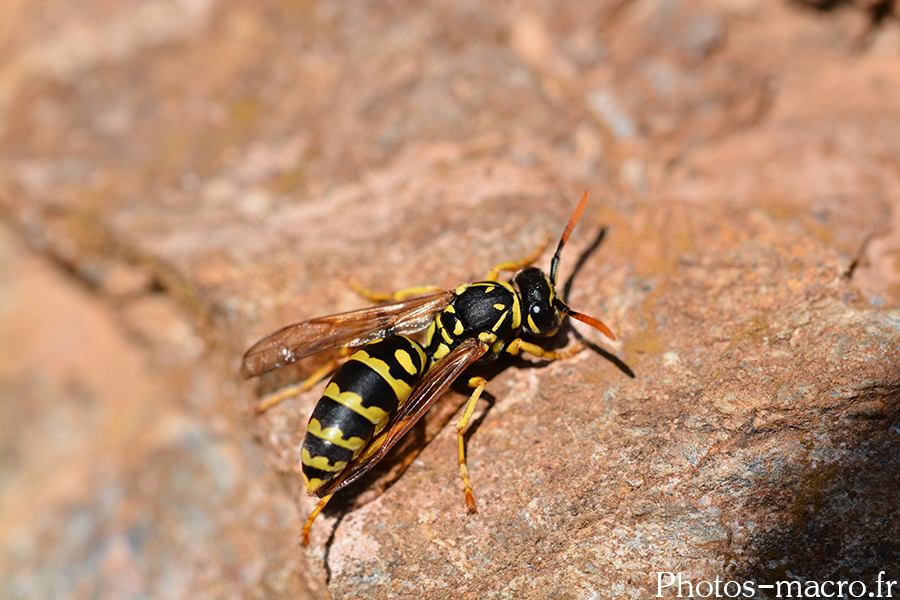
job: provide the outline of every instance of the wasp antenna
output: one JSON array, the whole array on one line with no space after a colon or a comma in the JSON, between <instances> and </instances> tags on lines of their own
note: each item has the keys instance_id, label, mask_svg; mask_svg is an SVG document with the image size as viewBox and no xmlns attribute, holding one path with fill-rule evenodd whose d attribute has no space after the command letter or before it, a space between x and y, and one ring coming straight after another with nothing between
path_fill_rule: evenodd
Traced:
<instances>
[{"instance_id":1,"label":"wasp antenna","mask_svg":"<svg viewBox=\"0 0 900 600\"><path fill-rule=\"evenodd\" d=\"M557 281L558 270L558 266L562 250L583 212L589 197L589 192L585 190L580 199L563 233L551 262L551 269L550 276L551 282L555 285Z\"/></svg>"},{"instance_id":2,"label":"wasp antenna","mask_svg":"<svg viewBox=\"0 0 900 600\"><path fill-rule=\"evenodd\" d=\"M599 331L612 341L616 341L617 339L614 333L602 322L598 319L578 312L573 310L566 305L563 311L566 315L589 325Z\"/></svg>"}]
</instances>

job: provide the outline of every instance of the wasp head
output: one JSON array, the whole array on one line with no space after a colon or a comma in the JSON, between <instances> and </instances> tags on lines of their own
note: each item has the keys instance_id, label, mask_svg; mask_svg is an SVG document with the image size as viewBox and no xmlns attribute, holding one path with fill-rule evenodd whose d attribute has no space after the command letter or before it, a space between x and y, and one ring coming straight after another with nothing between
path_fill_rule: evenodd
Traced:
<instances>
[{"instance_id":1,"label":"wasp head","mask_svg":"<svg viewBox=\"0 0 900 600\"><path fill-rule=\"evenodd\" d=\"M551 271L549 276L539 269L532 267L521 270L514 276L513 281L520 293L523 313L523 327L526 332L532 335L548 337L557 333L564 317L568 316L592 326L612 340L617 338L607 326L597 319L572 310L557 294L556 289L559 262L562 250L584 209L588 198L588 193L584 192L561 238L551 263Z\"/></svg>"}]
</instances>

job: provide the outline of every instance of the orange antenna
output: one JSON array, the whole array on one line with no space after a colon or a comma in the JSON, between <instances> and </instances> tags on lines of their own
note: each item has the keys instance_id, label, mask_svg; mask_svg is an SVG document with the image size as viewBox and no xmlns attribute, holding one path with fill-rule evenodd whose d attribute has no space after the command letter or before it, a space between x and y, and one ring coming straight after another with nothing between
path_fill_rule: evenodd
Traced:
<instances>
[{"instance_id":1,"label":"orange antenna","mask_svg":"<svg viewBox=\"0 0 900 600\"><path fill-rule=\"evenodd\" d=\"M587 189L582 195L562 235L556 251L551 262L551 269L550 278L553 285L556 285L558 274L558 266L562 250L570 236L581 216L588 200L589 194ZM616 341L616 336L604 323L595 318L573 310L564 303L561 299L557 298L559 308L563 313L572 318L587 324L599 331L612 341Z\"/></svg>"},{"instance_id":2,"label":"orange antenna","mask_svg":"<svg viewBox=\"0 0 900 600\"><path fill-rule=\"evenodd\" d=\"M555 285L557 281L558 270L558 266L562 250L583 212L589 197L588 191L586 189L580 199L563 233L555 253L552 259L550 276L551 282Z\"/></svg>"},{"instance_id":3,"label":"orange antenna","mask_svg":"<svg viewBox=\"0 0 900 600\"><path fill-rule=\"evenodd\" d=\"M568 316L574 319L578 320L591 326L599 331L612 341L616 341L617 339L614 333L601 321L595 318L578 312L571 309L567 305L563 304L563 312Z\"/></svg>"}]
</instances>

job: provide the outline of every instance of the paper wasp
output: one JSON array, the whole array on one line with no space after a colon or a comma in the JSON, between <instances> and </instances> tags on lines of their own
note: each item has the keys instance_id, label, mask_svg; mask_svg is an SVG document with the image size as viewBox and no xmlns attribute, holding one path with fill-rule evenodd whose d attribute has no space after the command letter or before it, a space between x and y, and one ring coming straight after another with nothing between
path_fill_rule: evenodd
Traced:
<instances>
[{"instance_id":1,"label":"paper wasp","mask_svg":"<svg viewBox=\"0 0 900 600\"><path fill-rule=\"evenodd\" d=\"M549 351L519 336L549 337L557 333L565 315L584 322L614 341L616 336L601 321L570 309L555 291L561 252L583 211L589 196L585 191L567 225L553 257L549 276L537 268L528 266L542 253L546 243L534 254L520 261L500 263L491 269L483 281L462 285L448 292L429 287L410 288L391 294L377 294L358 288L363 295L382 304L365 309L312 319L279 329L256 342L243 357L242 374L246 377L258 376L324 350L339 347L342 359L355 350L334 374L313 411L301 451L302 470L308 494L321 498L302 529L304 547L313 521L333 495L365 474L406 434L450 385L474 363L493 360L503 353L516 355L522 352L547 360L568 358L584 348L579 343L565 351ZM469 513L477 512L465 462L464 432L487 381L473 376L468 382L473 391L457 423L459 468ZM337 358L301 385L305 390L338 366ZM406 336L426 328L424 345ZM516 271L511 283L497 280L503 271Z\"/></svg>"}]
</instances>

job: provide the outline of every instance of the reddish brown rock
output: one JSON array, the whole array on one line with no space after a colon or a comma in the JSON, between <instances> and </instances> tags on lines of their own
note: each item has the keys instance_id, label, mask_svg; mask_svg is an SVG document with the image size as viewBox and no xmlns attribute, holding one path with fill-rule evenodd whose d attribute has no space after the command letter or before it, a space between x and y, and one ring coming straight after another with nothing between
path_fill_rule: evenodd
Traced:
<instances>
[{"instance_id":1,"label":"reddish brown rock","mask_svg":"<svg viewBox=\"0 0 900 600\"><path fill-rule=\"evenodd\" d=\"M840 3L832 10L731 0L723 2L464 4L233 3L14 4L6 13L0 70L0 206L3 216L2 378L0 572L4 597L218 597L643 598L655 594L658 572L681 572L684 579L764 584L786 579L874 581L879 571L898 577L897 465L900 208L900 24L880 3ZM255 418L255 388L236 379L240 355L253 339L285 323L363 305L340 281L349 275L378 290L428 283L450 287L480 277L493 263L528 254L546 232L556 237L583 188L594 197L562 260L572 307L607 320L623 341L615 356L592 351L553 365L512 362L493 374L469 439L469 465L480 513L464 514L452 428L439 428L464 396L452 391L415 445L421 452L401 477L384 477L351 493L317 523L309 553L297 550L298 528L312 502L299 494L297 451L317 389Z\"/></svg>"}]
</instances>

